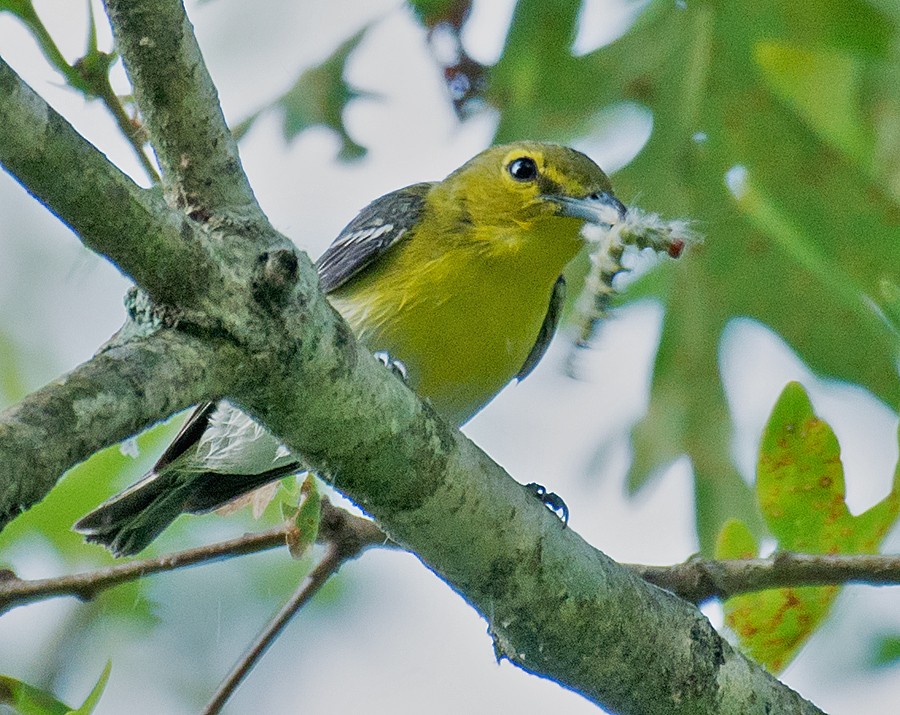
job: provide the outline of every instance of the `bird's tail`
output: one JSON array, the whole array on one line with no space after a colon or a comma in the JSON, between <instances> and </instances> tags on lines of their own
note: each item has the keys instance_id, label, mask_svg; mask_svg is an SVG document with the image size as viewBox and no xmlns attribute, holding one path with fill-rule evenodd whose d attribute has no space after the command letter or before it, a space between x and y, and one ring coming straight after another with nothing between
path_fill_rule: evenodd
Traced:
<instances>
[{"instance_id":1,"label":"bird's tail","mask_svg":"<svg viewBox=\"0 0 900 715\"><path fill-rule=\"evenodd\" d=\"M158 471L152 471L134 485L114 496L78 521L73 528L84 535L87 541L101 544L117 556L133 555L142 550L182 513L205 513L257 488L299 470L300 464L293 462L256 474L230 474L211 471L189 472L169 466Z\"/></svg>"},{"instance_id":2,"label":"bird's tail","mask_svg":"<svg viewBox=\"0 0 900 715\"><path fill-rule=\"evenodd\" d=\"M142 550L184 511L186 501L191 492L190 485L176 469L158 473L151 471L141 480L126 490L114 496L78 521L73 528L84 535L87 541L99 543L107 548L116 556L132 555Z\"/></svg>"}]
</instances>

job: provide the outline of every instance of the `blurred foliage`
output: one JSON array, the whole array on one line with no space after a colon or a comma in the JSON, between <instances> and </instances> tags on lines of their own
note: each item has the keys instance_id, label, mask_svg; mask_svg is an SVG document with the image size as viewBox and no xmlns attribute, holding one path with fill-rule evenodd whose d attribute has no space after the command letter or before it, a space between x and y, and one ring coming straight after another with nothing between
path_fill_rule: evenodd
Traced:
<instances>
[{"instance_id":1,"label":"blurred foliage","mask_svg":"<svg viewBox=\"0 0 900 715\"><path fill-rule=\"evenodd\" d=\"M838 442L829 425L814 415L806 390L797 383L790 383L784 390L773 410L763 435L757 470L756 496L767 526L782 551L818 554L875 554L900 512L900 463L896 468L891 493L859 516L852 516L845 502L845 483ZM739 596L727 600L724 605L726 622L737 635L741 646L754 658L776 672L782 670L826 617L839 591L838 586L773 589ZM730 559L758 557L759 544L744 522L732 518L722 529L717 542L716 557Z\"/></svg>"},{"instance_id":2,"label":"blurred foliage","mask_svg":"<svg viewBox=\"0 0 900 715\"><path fill-rule=\"evenodd\" d=\"M0 704L6 705L14 712L23 715L66 715L72 712L72 708L58 700L50 693L10 677L0 675Z\"/></svg>"},{"instance_id":3,"label":"blurred foliage","mask_svg":"<svg viewBox=\"0 0 900 715\"><path fill-rule=\"evenodd\" d=\"M15 555L17 546L26 543L40 543L42 548L48 548L72 567L98 566L111 564L114 558L101 548L86 546L81 535L71 530L71 525L124 484L136 481L152 458L174 434L169 424L150 429L137 438L135 447L142 457L137 460L116 446L105 449L71 470L41 502L13 521L0 534L0 566L5 566L7 554ZM152 602L148 595L148 583L140 579L101 593L97 602L106 617L124 617L135 625L152 625L155 621Z\"/></svg>"},{"instance_id":4,"label":"blurred foliage","mask_svg":"<svg viewBox=\"0 0 900 715\"><path fill-rule=\"evenodd\" d=\"M344 79L345 66L349 56L363 38L367 28L363 28L345 41L322 63L304 70L290 89L272 103L251 115L233 130L238 139L247 133L260 115L273 110L280 110L283 118L282 130L286 140L291 140L304 130L316 126L324 126L334 130L341 142L339 157L344 160L359 159L365 155L366 149L354 141L348 133L343 121L343 111L351 100L367 95L352 88Z\"/></svg>"},{"instance_id":5,"label":"blurred foliage","mask_svg":"<svg viewBox=\"0 0 900 715\"><path fill-rule=\"evenodd\" d=\"M894 634L885 634L878 638L875 646L872 650L872 664L876 666L889 666L896 665L900 660L900 635Z\"/></svg>"},{"instance_id":6,"label":"blurred foliage","mask_svg":"<svg viewBox=\"0 0 900 715\"><path fill-rule=\"evenodd\" d=\"M25 381L23 377L22 362L23 358L20 354L19 349L15 342L0 329L0 406L11 404L23 398L26 394Z\"/></svg>"},{"instance_id":7,"label":"blurred foliage","mask_svg":"<svg viewBox=\"0 0 900 715\"><path fill-rule=\"evenodd\" d=\"M21 715L90 715L95 708L107 684L112 664L108 662L91 692L80 707L73 708L56 699L52 694L7 676L0 676L0 705L5 705Z\"/></svg>"}]
</instances>

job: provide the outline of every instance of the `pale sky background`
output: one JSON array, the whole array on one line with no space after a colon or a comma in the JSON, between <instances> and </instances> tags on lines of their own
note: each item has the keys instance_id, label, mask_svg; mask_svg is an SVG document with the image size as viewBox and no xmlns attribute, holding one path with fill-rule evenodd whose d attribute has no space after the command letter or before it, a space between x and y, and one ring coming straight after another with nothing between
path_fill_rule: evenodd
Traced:
<instances>
[{"instance_id":1,"label":"pale sky background","mask_svg":"<svg viewBox=\"0 0 900 715\"><path fill-rule=\"evenodd\" d=\"M320 61L366 22L376 23L347 67L350 83L379 97L351 103L345 118L353 138L371 150L364 162L337 164L337 139L325 129L310 130L286 147L277 114L266 114L241 144L242 157L260 202L276 226L315 258L357 210L377 196L405 184L441 177L489 144L495 119L487 113L458 124L445 97L440 71L429 56L422 31L397 1L311 0L307 2L218 0L188 7L229 121L236 123L292 85L301 67ZM371 552L345 568L341 598L301 613L240 689L225 712L382 713L597 713L582 697L495 661L485 623L452 591L409 554ZM662 564L684 560L696 549L689 464L684 459L633 500L623 496L623 479L630 456L626 431L645 409L662 308L648 301L620 312L603 329L594 349L581 354L581 380L570 379L560 370L569 345L561 338L532 377L507 391L466 427L466 433L521 482L538 481L564 496L572 512L570 526L617 560ZM122 295L128 284L108 263L83 250L75 238L4 173L0 177L0 328L22 346L30 388L35 388L88 358L123 321ZM83 660L57 694L70 702L81 702L108 657L113 659L112 679L96 713L178 713L211 694L197 687L224 674L270 614L223 610L216 594L256 588L226 563L154 579L169 582L157 610L161 622L153 632L122 633L112 626L105 638L84 643ZM857 514L887 494L897 456L895 415L860 388L816 380L778 336L751 320L733 322L721 343L723 375L736 425L735 456L747 479L752 476L759 433L785 382L797 378L810 390L816 411L833 425L843 448L850 508ZM859 713L900 700L898 670L864 671L867 638L883 627L900 631L899 590L852 587L840 596L830 626L817 634L785 675L785 681L831 713ZM63 87L17 21L0 14L0 53L33 87L124 170L145 181L102 107ZM0 618L0 672L33 681L61 623L76 616L80 606L66 599L18 609ZM653 129L651 116L626 109L622 124L580 146L611 172L633 157ZM497 59L514 2L480 0L464 35L467 51L485 63ZM36 7L69 60L84 52L85 4L67 0L35 0ZM575 51L586 52L615 37L637 6L601 0L585 3ZM12 566L22 577L58 574L61 568L40 545L27 545ZM206 627L203 652L184 652L182 633ZM177 595L208 589L206 608L192 612ZM273 569L300 569L278 552L253 558ZM101 21L101 48L109 48L108 29ZM707 611L720 626L719 608ZM886 549L897 551L896 535Z\"/></svg>"}]
</instances>

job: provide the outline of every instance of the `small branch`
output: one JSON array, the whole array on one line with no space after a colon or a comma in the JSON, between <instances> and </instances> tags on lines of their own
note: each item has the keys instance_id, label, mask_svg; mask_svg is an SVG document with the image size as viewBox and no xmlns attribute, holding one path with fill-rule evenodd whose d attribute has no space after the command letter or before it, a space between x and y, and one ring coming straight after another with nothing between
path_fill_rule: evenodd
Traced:
<instances>
[{"instance_id":1,"label":"small branch","mask_svg":"<svg viewBox=\"0 0 900 715\"><path fill-rule=\"evenodd\" d=\"M158 557L136 560L86 572L45 579L22 580L9 571L0 571L0 614L19 606L57 596L73 596L81 600L90 600L107 589L151 575L260 552L285 545L294 527L290 525L283 525L263 532L248 534L228 540ZM374 545L393 546L381 530L370 520L352 514L331 504L325 497L321 499L322 512L319 540L338 540L337 534L344 534L339 538L347 541L351 533L361 549Z\"/></svg>"},{"instance_id":2,"label":"small branch","mask_svg":"<svg viewBox=\"0 0 900 715\"><path fill-rule=\"evenodd\" d=\"M202 715L215 715L221 711L227 701L250 671L292 618L321 588L331 576L335 574L346 559L341 556L340 549L334 544L329 544L325 555L316 567L306 576L290 599L271 620L223 681L204 710Z\"/></svg>"},{"instance_id":3,"label":"small branch","mask_svg":"<svg viewBox=\"0 0 900 715\"><path fill-rule=\"evenodd\" d=\"M100 97L117 122L121 131L131 146L150 180L154 183L159 183L159 177L153 164L144 151L144 143L140 138L141 133L127 115L119 99L112 89L109 79L109 62L102 62L102 72L89 71L84 60L100 57L112 59L110 55L97 52L96 29L92 7L88 5L90 20L88 55L72 65L64 57L45 26L30 3L24 3L17 13L20 20L30 29L35 40L50 64L60 72L72 88L82 93L88 98ZM96 63L88 63L92 69L96 67Z\"/></svg>"},{"instance_id":4,"label":"small branch","mask_svg":"<svg viewBox=\"0 0 900 715\"><path fill-rule=\"evenodd\" d=\"M95 91L114 118L120 130L132 148L136 157L152 183L159 184L160 178L153 163L148 156L145 150L145 144L144 131L140 124L129 117L122 103L110 84L108 75L104 75Z\"/></svg>"},{"instance_id":5,"label":"small branch","mask_svg":"<svg viewBox=\"0 0 900 715\"><path fill-rule=\"evenodd\" d=\"M230 385L239 363L233 348L226 344L212 346L175 331L163 330L147 338L109 349L0 414L0 529L14 517L44 497L66 470L104 448L120 441L188 406L223 393Z\"/></svg>"},{"instance_id":6,"label":"small branch","mask_svg":"<svg viewBox=\"0 0 900 715\"><path fill-rule=\"evenodd\" d=\"M202 235L194 225L179 213L172 211L156 193L142 189L112 164L24 82L4 61L0 61L0 164L30 192L73 229L87 247L107 257L158 301L185 304L217 279L202 248Z\"/></svg>"},{"instance_id":7,"label":"small branch","mask_svg":"<svg viewBox=\"0 0 900 715\"><path fill-rule=\"evenodd\" d=\"M137 560L87 572L52 578L28 580L20 579L10 572L0 572L0 613L22 605L57 596L72 596L85 601L93 599L104 590L157 573L174 570L262 551L285 545L291 527L282 526L258 533L246 535L214 544L186 550L159 557Z\"/></svg>"},{"instance_id":8,"label":"small branch","mask_svg":"<svg viewBox=\"0 0 900 715\"><path fill-rule=\"evenodd\" d=\"M181 0L104 0L116 43L132 82L135 98L143 116L163 174L164 186L173 205L185 209L189 215L202 219L227 212L259 219L261 212L242 168L236 143L227 126L218 101L217 92L207 70Z\"/></svg>"},{"instance_id":9,"label":"small branch","mask_svg":"<svg viewBox=\"0 0 900 715\"><path fill-rule=\"evenodd\" d=\"M40 50L50 64L63 75L68 84L79 91L85 91L86 88L80 75L65 58L44 24L30 3L22 3L15 12L17 17L31 32Z\"/></svg>"},{"instance_id":10,"label":"small branch","mask_svg":"<svg viewBox=\"0 0 900 715\"><path fill-rule=\"evenodd\" d=\"M321 501L323 511L319 539L327 542L327 550L320 562L303 580L291 598L272 619L226 677L203 712L203 715L216 715L291 619L321 588L331 576L335 574L344 563L355 558L368 546L387 542L383 532L370 520L360 518L332 506L324 497Z\"/></svg>"},{"instance_id":11,"label":"small branch","mask_svg":"<svg viewBox=\"0 0 900 715\"><path fill-rule=\"evenodd\" d=\"M673 592L690 602L699 603L714 598L725 599L744 593L784 587L840 585L852 582L873 585L900 585L900 555L821 555L778 552L767 558L738 560L711 560L694 558L673 566L653 566L629 565L635 572L649 582Z\"/></svg>"}]
</instances>

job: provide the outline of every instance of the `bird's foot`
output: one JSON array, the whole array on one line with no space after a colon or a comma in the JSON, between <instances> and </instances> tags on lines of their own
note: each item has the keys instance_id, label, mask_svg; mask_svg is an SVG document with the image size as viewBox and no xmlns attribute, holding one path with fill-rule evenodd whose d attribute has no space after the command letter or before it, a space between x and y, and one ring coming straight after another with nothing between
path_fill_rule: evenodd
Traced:
<instances>
[{"instance_id":1,"label":"bird's foot","mask_svg":"<svg viewBox=\"0 0 900 715\"><path fill-rule=\"evenodd\" d=\"M378 351L373 353L374 357L404 382L408 382L408 371L405 365L402 361L393 359L387 351Z\"/></svg>"},{"instance_id":2,"label":"bird's foot","mask_svg":"<svg viewBox=\"0 0 900 715\"><path fill-rule=\"evenodd\" d=\"M569 510L566 504L562 498L554 492L549 492L543 485L533 482L526 485L524 487L545 505L548 509L558 516L565 526L567 526L569 515Z\"/></svg>"}]
</instances>

